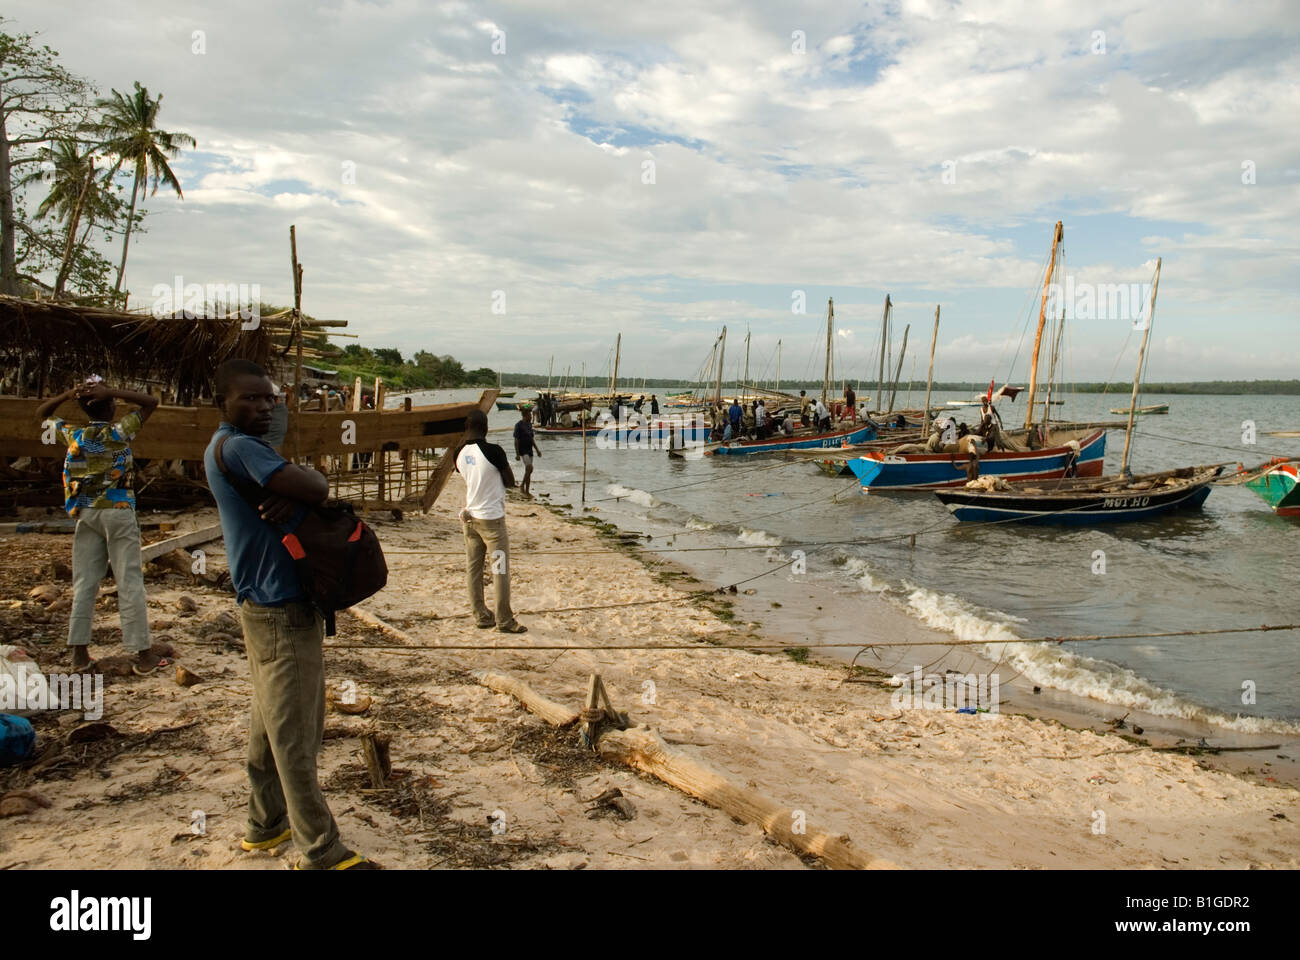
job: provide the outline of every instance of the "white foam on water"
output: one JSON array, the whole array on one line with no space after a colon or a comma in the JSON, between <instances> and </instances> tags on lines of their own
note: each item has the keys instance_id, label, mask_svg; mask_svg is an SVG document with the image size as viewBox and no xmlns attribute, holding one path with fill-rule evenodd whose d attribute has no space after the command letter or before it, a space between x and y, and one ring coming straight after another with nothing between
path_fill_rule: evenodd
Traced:
<instances>
[{"instance_id":1,"label":"white foam on water","mask_svg":"<svg viewBox=\"0 0 1300 960\"><path fill-rule=\"evenodd\" d=\"M611 496L621 498L645 507L651 507L656 505L658 501L649 493L643 490L627 487L616 483L606 486L606 493Z\"/></svg>"},{"instance_id":2,"label":"white foam on water","mask_svg":"<svg viewBox=\"0 0 1300 960\"><path fill-rule=\"evenodd\" d=\"M1204 722L1242 733L1280 733L1290 735L1300 734L1300 724L1276 718L1231 715L1196 703L1156 685L1127 668L1068 650L1054 644L1026 644L1014 631L1014 617L999 613L990 615L1006 619L989 619L956 597L913 587L908 599L909 610L923 622L963 641L982 641L981 655L993 662L1001 661L1033 683L1090 699L1159 716Z\"/></svg>"},{"instance_id":3,"label":"white foam on water","mask_svg":"<svg viewBox=\"0 0 1300 960\"><path fill-rule=\"evenodd\" d=\"M743 544L758 546L779 546L783 542L780 538L759 530L749 530L741 526L737 539Z\"/></svg>"},{"instance_id":4,"label":"white foam on water","mask_svg":"<svg viewBox=\"0 0 1300 960\"><path fill-rule=\"evenodd\" d=\"M858 557L849 557L843 565L843 570L845 574L867 592L881 594L886 592L891 588L888 583L874 578L868 562Z\"/></svg>"},{"instance_id":5,"label":"white foam on water","mask_svg":"<svg viewBox=\"0 0 1300 960\"><path fill-rule=\"evenodd\" d=\"M685 522L686 529L691 530L705 531L714 529L714 524L705 521L693 515Z\"/></svg>"}]
</instances>

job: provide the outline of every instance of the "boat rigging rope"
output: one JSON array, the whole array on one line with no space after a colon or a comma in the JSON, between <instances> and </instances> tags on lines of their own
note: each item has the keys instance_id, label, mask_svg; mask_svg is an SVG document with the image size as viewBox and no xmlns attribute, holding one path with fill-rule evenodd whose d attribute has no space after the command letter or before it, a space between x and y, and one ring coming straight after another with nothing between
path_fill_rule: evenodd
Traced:
<instances>
[{"instance_id":1,"label":"boat rigging rope","mask_svg":"<svg viewBox=\"0 0 1300 960\"><path fill-rule=\"evenodd\" d=\"M1240 446L1232 446L1151 433L1144 429L1140 431L1135 428L1135 434L1169 441L1202 446L1234 452L1238 454L1242 453ZM1271 453L1268 451L1256 451L1256 453L1263 456L1292 458L1290 454Z\"/></svg>"}]
</instances>

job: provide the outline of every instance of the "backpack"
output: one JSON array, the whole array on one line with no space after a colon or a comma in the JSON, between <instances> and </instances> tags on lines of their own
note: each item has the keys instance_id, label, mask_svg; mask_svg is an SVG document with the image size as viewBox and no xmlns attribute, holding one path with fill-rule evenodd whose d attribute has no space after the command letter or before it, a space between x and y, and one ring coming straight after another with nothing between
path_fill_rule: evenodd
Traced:
<instances>
[{"instance_id":1,"label":"backpack","mask_svg":"<svg viewBox=\"0 0 1300 960\"><path fill-rule=\"evenodd\" d=\"M325 636L335 635L335 613L361 602L385 587L387 579L387 566L380 543L371 528L355 516L352 506L344 501L308 507L306 516L293 531L282 536L281 541L293 560L305 595L325 621ZM256 511L264 498L264 488L250 481L231 476L224 463L222 449L228 437L221 437L214 451L214 458L221 473Z\"/></svg>"}]
</instances>

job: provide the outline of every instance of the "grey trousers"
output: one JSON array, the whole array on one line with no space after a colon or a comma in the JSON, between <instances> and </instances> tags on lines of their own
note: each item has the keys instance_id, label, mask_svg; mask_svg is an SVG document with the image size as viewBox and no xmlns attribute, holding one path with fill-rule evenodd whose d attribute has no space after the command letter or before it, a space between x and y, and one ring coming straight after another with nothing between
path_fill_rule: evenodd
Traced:
<instances>
[{"instance_id":1,"label":"grey trousers","mask_svg":"<svg viewBox=\"0 0 1300 960\"><path fill-rule=\"evenodd\" d=\"M510 603L509 546L505 518L490 520L470 518L463 526L467 552L467 585L472 612L480 624L492 622L499 628L513 626L515 622ZM495 614L488 609L484 601L483 573L485 562L491 564L495 596Z\"/></svg>"},{"instance_id":2,"label":"grey trousers","mask_svg":"<svg viewBox=\"0 0 1300 960\"><path fill-rule=\"evenodd\" d=\"M91 642L95 603L99 584L111 565L117 589L119 614L124 645L128 652L135 653L148 649L150 645L146 597L142 571L140 536L135 510L128 508L82 508L75 529L72 554L73 596L68 635L68 646L86 645Z\"/></svg>"},{"instance_id":3,"label":"grey trousers","mask_svg":"<svg viewBox=\"0 0 1300 960\"><path fill-rule=\"evenodd\" d=\"M280 607L262 606L245 599L240 610L253 687L247 770L251 786L246 839L255 842L271 839L290 827L294 842L303 855L302 868L328 869L351 855L340 839L338 828L318 784L316 761L324 730L325 698L322 642L325 625L317 613L307 603L293 603Z\"/></svg>"}]
</instances>

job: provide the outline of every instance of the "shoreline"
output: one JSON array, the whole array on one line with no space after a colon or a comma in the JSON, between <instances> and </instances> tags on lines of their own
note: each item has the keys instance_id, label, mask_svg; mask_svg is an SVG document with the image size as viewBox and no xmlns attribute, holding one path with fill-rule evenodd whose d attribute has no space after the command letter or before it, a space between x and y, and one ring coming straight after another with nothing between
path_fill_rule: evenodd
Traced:
<instances>
[{"instance_id":1,"label":"shoreline","mask_svg":"<svg viewBox=\"0 0 1300 960\"><path fill-rule=\"evenodd\" d=\"M390 585L363 607L404 632L422 649L410 649L347 615L325 653L331 689L350 681L372 704L362 716L329 715L320 776L345 841L388 867L803 869L806 862L762 833L655 780L577 748L573 731L558 731L472 679L471 670L489 669L516 677L550 700L578 709L590 673L601 673L616 707L656 729L675 748L869 852L904 867L1299 867L1300 793L1288 786L1251 782L1180 756L1135 749L1123 739L1009 713L964 716L924 709L893 711L888 690L869 683L843 684L843 667L709 645L773 641L775 624L749 629L743 603L732 619L674 595L691 585L668 555L645 556L542 502L509 499L514 604L529 634L507 638L474 629L465 612L463 551L455 513L464 496L456 476L432 512L401 520L367 515L389 554ZM248 667L230 633L231 595L173 573L147 583L155 632L170 636L184 665L205 680L182 688L169 675L118 680L106 688L104 719L118 734L69 754L50 774L22 784L45 794L53 806L7 821L0 835L0 866L284 868L298 855L239 852L247 785L242 756L247 737ZM396 778L389 791L368 789L357 729L372 729L390 737ZM117 653L115 613L102 611L96 622L96 658ZM635 806L634 818L625 821L590 801L615 786ZM52 623L35 653L54 670L63 652L60 624ZM41 718L37 732L47 744L81 723L67 715ZM588 650L490 650L494 641L593 646ZM659 652L618 647L700 640L699 650ZM207 833L189 831L194 810L207 812ZM440 643L482 645L482 651L430 650ZM529 554L556 547L579 552L559 558ZM499 814L508 827L498 835L487 825ZM0 771L0 789L22 778Z\"/></svg>"},{"instance_id":2,"label":"shoreline","mask_svg":"<svg viewBox=\"0 0 1300 960\"><path fill-rule=\"evenodd\" d=\"M736 551L727 554L731 581L758 578L731 598L739 620L757 625L769 642L788 641L792 649L809 643L844 643L843 652L826 648L807 650L809 658L843 669L858 655L857 664L890 673L910 674L918 660L927 674L955 669L959 673L1012 675L1001 687L1003 709L1063 724L1070 729L1118 733L1157 751L1185 745L1193 750L1202 739L1229 752L1191 752L1216 766L1264 783L1281 783L1300 789L1300 735L1284 732L1247 733L1207 721L1168 716L1099 700L1028 680L1011 663L991 661L982 654L983 643L953 647L953 634L930 625L895 602L863 588L823 578L764 577L775 565L765 551L745 550L739 542ZM699 554L666 552L653 554L659 560L668 559L694 578L712 583L718 571L695 559ZM872 638L884 635L907 641L907 653L893 653L890 648L871 648L881 655L874 660L858 624L869 624ZM556 512L579 510L573 505L553 504ZM1260 747L1277 744L1277 749L1261 751ZM592 516L603 516L598 506ZM782 552L780 543L771 548Z\"/></svg>"}]
</instances>

